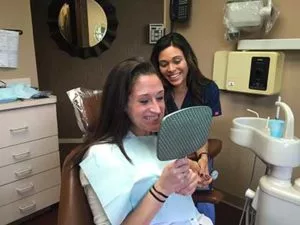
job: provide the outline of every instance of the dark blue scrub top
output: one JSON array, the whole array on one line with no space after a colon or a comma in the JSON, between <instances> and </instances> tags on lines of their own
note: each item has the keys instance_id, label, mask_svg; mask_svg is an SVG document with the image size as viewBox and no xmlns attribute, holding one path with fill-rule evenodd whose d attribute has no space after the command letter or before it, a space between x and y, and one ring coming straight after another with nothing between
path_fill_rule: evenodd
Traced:
<instances>
[{"instance_id":1,"label":"dark blue scrub top","mask_svg":"<svg viewBox=\"0 0 300 225\"><path fill-rule=\"evenodd\" d=\"M208 106L211 108L212 112L212 116L217 116L222 115L221 106L220 102L219 89L217 85L213 81L206 85L203 93L204 101L203 105ZM178 110L177 106L173 99L172 95L167 93L166 96L166 105L167 113L171 113ZM181 107L182 109L185 108L189 107L194 106L192 102L192 97L190 91L188 91L184 99L183 103Z\"/></svg>"}]
</instances>

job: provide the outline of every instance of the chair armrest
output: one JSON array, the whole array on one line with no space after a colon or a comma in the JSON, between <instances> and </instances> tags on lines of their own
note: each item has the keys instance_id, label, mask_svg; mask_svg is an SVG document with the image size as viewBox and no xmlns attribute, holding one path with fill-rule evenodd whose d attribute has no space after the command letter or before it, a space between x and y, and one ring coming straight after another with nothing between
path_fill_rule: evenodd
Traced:
<instances>
[{"instance_id":1,"label":"chair armrest","mask_svg":"<svg viewBox=\"0 0 300 225\"><path fill-rule=\"evenodd\" d=\"M217 190L213 189L214 190L204 191L198 191L196 190L192 195L192 199L193 197L194 202L207 202L215 204L219 203L224 197L224 194Z\"/></svg>"},{"instance_id":2,"label":"chair armrest","mask_svg":"<svg viewBox=\"0 0 300 225\"><path fill-rule=\"evenodd\" d=\"M222 141L218 139L208 139L208 153L211 158L213 158L217 156L221 151L222 147Z\"/></svg>"}]
</instances>

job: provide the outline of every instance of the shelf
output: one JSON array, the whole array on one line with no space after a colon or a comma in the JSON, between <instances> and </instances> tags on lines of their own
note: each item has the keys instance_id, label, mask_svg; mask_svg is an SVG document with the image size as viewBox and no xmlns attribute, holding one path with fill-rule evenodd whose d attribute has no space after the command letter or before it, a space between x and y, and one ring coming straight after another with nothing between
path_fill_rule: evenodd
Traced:
<instances>
[{"instance_id":1,"label":"shelf","mask_svg":"<svg viewBox=\"0 0 300 225\"><path fill-rule=\"evenodd\" d=\"M296 38L292 39L263 39L243 40L239 40L237 50L300 50L300 38Z\"/></svg>"}]
</instances>

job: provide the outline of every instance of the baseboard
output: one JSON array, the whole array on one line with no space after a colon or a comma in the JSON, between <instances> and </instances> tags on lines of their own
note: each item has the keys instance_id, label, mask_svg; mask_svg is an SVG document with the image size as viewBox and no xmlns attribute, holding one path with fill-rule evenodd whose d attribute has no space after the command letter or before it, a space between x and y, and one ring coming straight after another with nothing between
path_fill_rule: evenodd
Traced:
<instances>
[{"instance_id":1,"label":"baseboard","mask_svg":"<svg viewBox=\"0 0 300 225\"><path fill-rule=\"evenodd\" d=\"M82 138L59 138L59 144L71 144L75 143L76 145L76 143L80 144L84 143L84 139Z\"/></svg>"}]
</instances>

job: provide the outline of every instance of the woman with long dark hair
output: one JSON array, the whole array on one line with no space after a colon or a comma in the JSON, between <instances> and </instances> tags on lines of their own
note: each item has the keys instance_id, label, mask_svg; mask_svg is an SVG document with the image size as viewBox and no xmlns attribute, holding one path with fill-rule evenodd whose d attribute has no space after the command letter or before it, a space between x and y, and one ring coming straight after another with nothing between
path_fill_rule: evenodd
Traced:
<instances>
[{"instance_id":1,"label":"woman with long dark hair","mask_svg":"<svg viewBox=\"0 0 300 225\"><path fill-rule=\"evenodd\" d=\"M212 116L218 116L222 114L221 109L219 93L219 89L215 82L205 77L201 72L199 68L197 58L192 48L186 39L181 34L173 32L166 35L159 39L153 48L151 56L151 61L158 72L164 84L165 92L166 112L171 113L177 110L193 106L205 105L210 107L212 111ZM209 174L207 143L196 152L198 158L198 162L202 183L207 185L211 183L212 179ZM212 214L214 218L214 211Z\"/></svg>"},{"instance_id":2,"label":"woman with long dark hair","mask_svg":"<svg viewBox=\"0 0 300 225\"><path fill-rule=\"evenodd\" d=\"M93 214L95 224L130 225L189 225L197 224L212 225L210 219L198 212L194 205L191 195L195 190L199 181L199 175L191 170L187 159L163 162L159 161L156 156L156 137L154 133L158 131L165 112L164 89L161 81L151 63L139 58L132 58L124 61L115 66L109 74L104 85L101 104L101 113L94 142L88 150L81 164L80 178Z\"/></svg>"}]
</instances>

